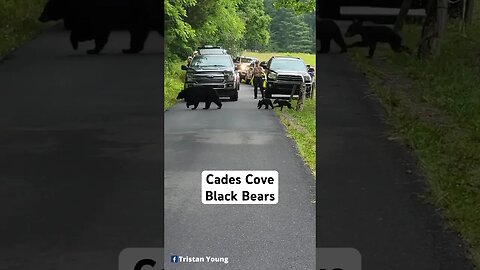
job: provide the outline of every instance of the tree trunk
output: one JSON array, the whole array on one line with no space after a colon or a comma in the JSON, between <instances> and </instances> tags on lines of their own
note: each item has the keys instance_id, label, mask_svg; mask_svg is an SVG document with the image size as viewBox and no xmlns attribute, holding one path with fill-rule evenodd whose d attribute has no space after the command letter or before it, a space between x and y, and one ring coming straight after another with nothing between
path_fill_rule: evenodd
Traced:
<instances>
[{"instance_id":1,"label":"tree trunk","mask_svg":"<svg viewBox=\"0 0 480 270\"><path fill-rule=\"evenodd\" d=\"M474 1L476 0L464 0L468 2L466 2L466 11L464 21L467 26L470 25L471 25L473 19L474 7Z\"/></svg>"},{"instance_id":2,"label":"tree trunk","mask_svg":"<svg viewBox=\"0 0 480 270\"><path fill-rule=\"evenodd\" d=\"M302 111L304 107L304 103L306 98L306 90L305 83L302 83L299 90L299 95L296 108L297 111Z\"/></svg>"},{"instance_id":3,"label":"tree trunk","mask_svg":"<svg viewBox=\"0 0 480 270\"><path fill-rule=\"evenodd\" d=\"M298 85L293 85L291 93L289 98L289 102L291 103L293 98L294 93L295 93L297 86Z\"/></svg>"},{"instance_id":4,"label":"tree trunk","mask_svg":"<svg viewBox=\"0 0 480 270\"><path fill-rule=\"evenodd\" d=\"M402 30L403 26L407 16L413 0L403 0L401 7L394 26L394 31L399 32Z\"/></svg>"},{"instance_id":5,"label":"tree trunk","mask_svg":"<svg viewBox=\"0 0 480 270\"><path fill-rule=\"evenodd\" d=\"M420 58L431 55L431 56L435 57L439 55L441 47L441 43L444 37L446 30L448 19L448 7L447 0L430 0L428 6L427 10L427 14L422 30L422 34L420 44L419 44L417 56Z\"/></svg>"}]
</instances>

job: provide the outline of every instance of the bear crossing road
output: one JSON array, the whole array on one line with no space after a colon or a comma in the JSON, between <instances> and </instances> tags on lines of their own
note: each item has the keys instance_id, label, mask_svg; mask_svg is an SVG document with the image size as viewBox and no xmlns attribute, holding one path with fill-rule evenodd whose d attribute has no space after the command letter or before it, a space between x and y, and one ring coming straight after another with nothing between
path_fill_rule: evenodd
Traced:
<instances>
[{"instance_id":1,"label":"bear crossing road","mask_svg":"<svg viewBox=\"0 0 480 270\"><path fill-rule=\"evenodd\" d=\"M42 13L38 20L42 22L55 21L63 19L66 26L71 29L70 41L74 50L78 49L79 42L91 40L95 40L95 47L87 51L88 54L97 54L101 52L108 42L110 33L115 23L119 21L127 21L127 26L130 32L130 47L122 51L127 54L133 54L141 52L151 30L157 31L163 37L163 1L149 0L124 0L113 2L106 0L97 1L93 0L79 1L81 0L49 0L46 4Z\"/></svg>"}]
</instances>

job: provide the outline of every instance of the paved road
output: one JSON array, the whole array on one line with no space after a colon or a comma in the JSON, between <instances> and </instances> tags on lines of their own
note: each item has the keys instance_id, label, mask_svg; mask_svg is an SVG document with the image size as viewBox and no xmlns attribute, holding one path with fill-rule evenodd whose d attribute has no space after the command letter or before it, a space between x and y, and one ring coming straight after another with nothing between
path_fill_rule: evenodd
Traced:
<instances>
[{"instance_id":1,"label":"paved road","mask_svg":"<svg viewBox=\"0 0 480 270\"><path fill-rule=\"evenodd\" d=\"M388 140L389 131L384 122L384 114L380 106L371 96L366 80L347 56L335 54L317 56L318 91L317 100L317 209L317 247L352 247L359 250L363 258L363 269L374 270L398 270L411 269L434 270L465 270L474 269L466 257L465 248L456 235L446 229L443 222L432 205L424 203L425 190L424 181L415 168L415 161L407 149L395 141Z\"/></svg>"},{"instance_id":2,"label":"paved road","mask_svg":"<svg viewBox=\"0 0 480 270\"><path fill-rule=\"evenodd\" d=\"M238 102L224 102L222 110L201 110L191 111L181 102L165 113L165 240L166 254L189 256L211 256L229 257L229 265L186 264L175 267L168 263L166 269L258 269L267 270L290 269L314 269L315 235L315 190L313 177L297 153L293 143L286 135L278 118L273 111L257 110L251 86L242 85ZM277 170L279 174L279 203L275 205L203 205L201 201L201 171L206 170Z\"/></svg>"},{"instance_id":3,"label":"paved road","mask_svg":"<svg viewBox=\"0 0 480 270\"><path fill-rule=\"evenodd\" d=\"M85 56L86 45L82 44L81 51L72 51L68 42L68 34L60 29L52 29L27 44L0 64L0 269L18 270L61 269L77 270L96 269L117 269L119 251L127 247L138 246L161 246L163 242L163 152L162 49L160 37L152 33L144 54L133 56L122 55L119 51L128 44L128 33L114 32L103 56Z\"/></svg>"}]
</instances>

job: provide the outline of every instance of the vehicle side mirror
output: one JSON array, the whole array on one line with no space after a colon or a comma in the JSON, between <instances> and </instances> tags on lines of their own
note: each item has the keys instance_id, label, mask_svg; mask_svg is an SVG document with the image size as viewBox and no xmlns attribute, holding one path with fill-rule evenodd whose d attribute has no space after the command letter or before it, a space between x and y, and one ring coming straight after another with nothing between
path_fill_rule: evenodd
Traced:
<instances>
[{"instance_id":1,"label":"vehicle side mirror","mask_svg":"<svg viewBox=\"0 0 480 270\"><path fill-rule=\"evenodd\" d=\"M186 65L182 65L181 68L181 70L186 70L184 71L188 70L188 67Z\"/></svg>"},{"instance_id":2,"label":"vehicle side mirror","mask_svg":"<svg viewBox=\"0 0 480 270\"><path fill-rule=\"evenodd\" d=\"M260 63L260 66L265 69L267 69L267 66L265 62L261 62L263 63Z\"/></svg>"}]
</instances>

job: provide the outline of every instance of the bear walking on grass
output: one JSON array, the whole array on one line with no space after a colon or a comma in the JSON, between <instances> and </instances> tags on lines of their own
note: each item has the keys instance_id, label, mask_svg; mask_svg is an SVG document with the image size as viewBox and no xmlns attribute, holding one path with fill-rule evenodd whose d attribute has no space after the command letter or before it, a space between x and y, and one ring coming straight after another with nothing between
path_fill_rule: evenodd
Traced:
<instances>
[{"instance_id":1,"label":"bear walking on grass","mask_svg":"<svg viewBox=\"0 0 480 270\"><path fill-rule=\"evenodd\" d=\"M331 41L333 40L341 49L342 54L347 51L347 46L344 41L343 36L340 29L337 24L333 20L327 19L317 19L316 32L316 37L320 42L321 47L319 53L330 53Z\"/></svg>"},{"instance_id":2,"label":"bear walking on grass","mask_svg":"<svg viewBox=\"0 0 480 270\"><path fill-rule=\"evenodd\" d=\"M386 26L363 26L362 20L355 20L348 28L345 34L346 37L352 37L356 35L361 35L361 41L356 42L348 46L349 48L354 47L369 47L368 57L372 58L376 49L377 43L389 43L391 48L395 52L405 52L410 53L410 49L402 45L402 39L400 35L390 28Z\"/></svg>"},{"instance_id":3,"label":"bear walking on grass","mask_svg":"<svg viewBox=\"0 0 480 270\"><path fill-rule=\"evenodd\" d=\"M277 107L280 107L280 110L283 111L283 107L285 106L289 108L290 109L292 109L292 106L290 102L286 100L278 99L276 99L273 103L273 104L277 104L276 108Z\"/></svg>"},{"instance_id":4,"label":"bear walking on grass","mask_svg":"<svg viewBox=\"0 0 480 270\"><path fill-rule=\"evenodd\" d=\"M222 104L220 100L219 96L215 89L211 87L207 86L199 86L187 88L182 91L178 94L177 99L184 99L186 103L188 109L191 105L195 106L191 110L195 110L198 106L200 102L205 102L205 106L204 109L209 109L212 102L218 106L218 110L222 108Z\"/></svg>"}]
</instances>

